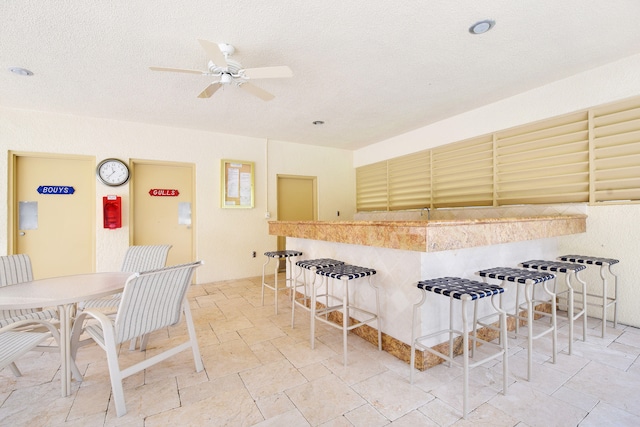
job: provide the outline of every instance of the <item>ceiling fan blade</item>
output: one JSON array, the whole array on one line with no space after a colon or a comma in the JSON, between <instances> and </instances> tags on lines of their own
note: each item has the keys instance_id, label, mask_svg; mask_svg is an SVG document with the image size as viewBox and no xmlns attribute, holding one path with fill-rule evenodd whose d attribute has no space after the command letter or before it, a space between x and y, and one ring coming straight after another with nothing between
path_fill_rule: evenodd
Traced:
<instances>
[{"instance_id":1,"label":"ceiling fan blade","mask_svg":"<svg viewBox=\"0 0 640 427\"><path fill-rule=\"evenodd\" d=\"M240 83L240 87L253 95L265 101L269 101L273 99L274 95L258 87L251 84L251 83L246 82L241 84Z\"/></svg>"},{"instance_id":2,"label":"ceiling fan blade","mask_svg":"<svg viewBox=\"0 0 640 427\"><path fill-rule=\"evenodd\" d=\"M225 68L228 66L224 55L217 44L206 40L198 39L199 42L209 57L210 60L216 65L220 67Z\"/></svg>"},{"instance_id":3,"label":"ceiling fan blade","mask_svg":"<svg viewBox=\"0 0 640 427\"><path fill-rule=\"evenodd\" d=\"M183 69L176 68L158 67L149 67L150 70L155 71L175 72L182 73L199 74L201 75L206 73L207 72L197 70Z\"/></svg>"},{"instance_id":4,"label":"ceiling fan blade","mask_svg":"<svg viewBox=\"0 0 640 427\"><path fill-rule=\"evenodd\" d=\"M210 98L222 85L218 83L212 83L204 89L198 96L198 98Z\"/></svg>"},{"instance_id":5,"label":"ceiling fan blade","mask_svg":"<svg viewBox=\"0 0 640 427\"><path fill-rule=\"evenodd\" d=\"M253 68L244 69L244 75L248 78L252 79L273 78L285 78L292 77L293 73L291 69L287 66L273 66L269 67Z\"/></svg>"}]
</instances>

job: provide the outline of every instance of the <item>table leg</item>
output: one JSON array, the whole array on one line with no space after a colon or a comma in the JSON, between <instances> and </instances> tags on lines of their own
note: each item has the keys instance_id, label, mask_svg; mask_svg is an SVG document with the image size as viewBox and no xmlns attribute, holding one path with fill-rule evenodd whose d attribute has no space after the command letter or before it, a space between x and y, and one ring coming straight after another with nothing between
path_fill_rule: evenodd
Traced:
<instances>
[{"instance_id":1,"label":"table leg","mask_svg":"<svg viewBox=\"0 0 640 427\"><path fill-rule=\"evenodd\" d=\"M60 324L60 342L61 378L61 392L63 397L68 397L71 393L71 371L70 342L71 312L74 304L59 305L58 309Z\"/></svg>"}]
</instances>

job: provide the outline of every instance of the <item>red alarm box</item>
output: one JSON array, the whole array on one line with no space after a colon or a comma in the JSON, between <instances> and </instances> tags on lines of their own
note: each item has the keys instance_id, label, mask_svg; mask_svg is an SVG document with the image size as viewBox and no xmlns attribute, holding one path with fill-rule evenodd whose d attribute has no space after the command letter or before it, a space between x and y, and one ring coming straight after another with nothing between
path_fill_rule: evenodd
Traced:
<instances>
[{"instance_id":1,"label":"red alarm box","mask_svg":"<svg viewBox=\"0 0 640 427\"><path fill-rule=\"evenodd\" d=\"M121 197L113 195L103 196L103 220L104 228L108 229L112 229L121 228L122 224L121 215Z\"/></svg>"}]
</instances>

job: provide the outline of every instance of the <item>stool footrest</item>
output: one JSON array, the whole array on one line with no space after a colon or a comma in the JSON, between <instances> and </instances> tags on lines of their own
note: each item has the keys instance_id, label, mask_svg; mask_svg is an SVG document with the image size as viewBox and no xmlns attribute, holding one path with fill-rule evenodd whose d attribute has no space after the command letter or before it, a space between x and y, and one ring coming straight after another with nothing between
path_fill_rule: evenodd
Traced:
<instances>
[{"instance_id":1,"label":"stool footrest","mask_svg":"<svg viewBox=\"0 0 640 427\"><path fill-rule=\"evenodd\" d=\"M463 333L462 331L447 329L436 332L415 339L415 347L417 348L435 355L449 362L451 362L459 366L463 365L457 360L455 355L452 357L422 343L422 341L438 336L446 334L453 334L457 337L462 337ZM476 359L472 356L469 357L474 359L474 362L469 364L469 369L483 364L490 360L503 356L503 350L501 346L495 343L487 341L469 334L469 341L473 343L473 346L477 346L477 343L493 348L497 349L498 351L481 359Z\"/></svg>"},{"instance_id":2,"label":"stool footrest","mask_svg":"<svg viewBox=\"0 0 640 427\"><path fill-rule=\"evenodd\" d=\"M326 308L320 310L316 310L316 319L321 321L329 325L333 326L337 328L342 329L343 326L341 324L337 324L327 319L320 317L330 314L331 312L335 312L339 311L343 309L343 305L339 305ZM364 325L372 321L377 320L377 314L355 307L349 306L348 308L350 312L352 311L356 311L360 313L365 314L372 317L365 320L354 319L357 323L347 326L347 330L351 330Z\"/></svg>"}]
</instances>

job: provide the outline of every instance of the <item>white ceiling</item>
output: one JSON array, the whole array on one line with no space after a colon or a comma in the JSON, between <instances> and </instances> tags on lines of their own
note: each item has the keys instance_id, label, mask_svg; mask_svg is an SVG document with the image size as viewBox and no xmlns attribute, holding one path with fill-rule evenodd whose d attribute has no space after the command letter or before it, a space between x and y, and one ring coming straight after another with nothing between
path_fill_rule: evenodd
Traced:
<instances>
[{"instance_id":1,"label":"white ceiling","mask_svg":"<svg viewBox=\"0 0 640 427\"><path fill-rule=\"evenodd\" d=\"M99 1L73 0L1 0L0 5L0 105L13 108L48 111L157 124L350 149L356 149L612 61L640 52L640 0L403 0L248 1L187 0L179 3L165 0L121 0ZM233 57L248 68L287 64L293 71L294 78L261 80L251 82L277 96L267 103L235 87L224 87L207 100L196 97L213 79L205 76L150 71L148 66L205 69L208 59L197 39L230 43L237 49ZM494 30L482 35L471 35L467 30L476 20L495 19ZM6 70L15 65L34 71L33 77L20 77ZM324 120L323 126L311 125L314 120Z\"/></svg>"}]
</instances>

